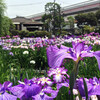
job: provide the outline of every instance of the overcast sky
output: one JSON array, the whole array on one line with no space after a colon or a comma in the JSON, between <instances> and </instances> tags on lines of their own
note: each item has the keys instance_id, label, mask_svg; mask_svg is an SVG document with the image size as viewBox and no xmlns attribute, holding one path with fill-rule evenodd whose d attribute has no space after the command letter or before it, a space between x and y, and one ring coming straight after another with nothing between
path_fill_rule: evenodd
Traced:
<instances>
[{"instance_id":1,"label":"overcast sky","mask_svg":"<svg viewBox=\"0 0 100 100\"><path fill-rule=\"evenodd\" d=\"M9 18L13 18L17 16L27 16L43 12L45 11L45 7L44 9L46 3L55 1L53 0L5 0L6 6L7 4L6 16L11 17ZM78 3L85 2L85 1L89 1L89 0L56 0L56 3L60 4L61 7L63 7ZM95 0L91 0L90 1L94 1Z\"/></svg>"}]
</instances>

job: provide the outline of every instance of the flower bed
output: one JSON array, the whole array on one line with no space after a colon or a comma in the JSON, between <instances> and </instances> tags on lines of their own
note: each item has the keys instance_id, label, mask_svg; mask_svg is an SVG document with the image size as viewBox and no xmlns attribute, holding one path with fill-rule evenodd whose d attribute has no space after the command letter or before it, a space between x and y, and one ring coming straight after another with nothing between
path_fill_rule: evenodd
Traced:
<instances>
[{"instance_id":1,"label":"flower bed","mask_svg":"<svg viewBox=\"0 0 100 100\"><path fill-rule=\"evenodd\" d=\"M100 70L99 72L100 66L100 35L96 33L90 33L90 34L82 36L74 37L76 36L67 36L56 38L48 39L47 37L45 38L26 38L20 39L19 37L15 37L11 39L10 37L1 37L0 42L0 56L0 66L1 66L0 70L1 76L0 93L0 99L7 100L17 100L17 98L21 99L22 100L53 100L51 99L60 100L72 100L76 98L77 99L89 99L94 97L100 99L99 97L100 93L99 94L100 88L100 79L99 81L100 74Z\"/></svg>"}]
</instances>

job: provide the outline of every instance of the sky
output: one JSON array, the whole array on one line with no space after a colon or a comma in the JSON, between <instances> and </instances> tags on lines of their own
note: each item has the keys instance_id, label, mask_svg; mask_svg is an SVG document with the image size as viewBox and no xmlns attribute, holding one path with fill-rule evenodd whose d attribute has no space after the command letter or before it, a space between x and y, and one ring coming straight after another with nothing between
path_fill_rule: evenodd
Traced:
<instances>
[{"instance_id":1,"label":"sky","mask_svg":"<svg viewBox=\"0 0 100 100\"><path fill-rule=\"evenodd\" d=\"M17 16L22 16L26 17L32 15L44 12L45 10L45 5L49 2L53 2L54 0L6 0L5 1L7 8L5 14L7 16L11 18L15 18ZM56 3L60 4L61 7L63 7L78 3L89 1L89 0L55 0L57 2ZM90 0L91 1L96 1L94 0Z\"/></svg>"}]
</instances>

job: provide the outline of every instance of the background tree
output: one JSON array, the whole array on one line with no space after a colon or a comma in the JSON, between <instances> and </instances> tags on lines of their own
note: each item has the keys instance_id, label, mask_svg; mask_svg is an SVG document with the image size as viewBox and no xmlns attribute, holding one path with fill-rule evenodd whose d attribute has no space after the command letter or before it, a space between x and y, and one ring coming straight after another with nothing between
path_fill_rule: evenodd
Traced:
<instances>
[{"instance_id":1,"label":"background tree","mask_svg":"<svg viewBox=\"0 0 100 100\"><path fill-rule=\"evenodd\" d=\"M77 25L80 29L82 25L84 26L85 25L96 26L97 24L97 19L94 13L86 13L84 14L79 14L75 16L75 18L77 21Z\"/></svg>"},{"instance_id":2,"label":"background tree","mask_svg":"<svg viewBox=\"0 0 100 100\"><path fill-rule=\"evenodd\" d=\"M67 17L68 21L68 25L70 25L70 29L73 29L74 27L74 18L72 16L68 16L70 17Z\"/></svg>"},{"instance_id":3,"label":"background tree","mask_svg":"<svg viewBox=\"0 0 100 100\"><path fill-rule=\"evenodd\" d=\"M80 29L81 27L81 25L85 25L86 23L86 14L79 14L75 16L75 20L77 21L77 25Z\"/></svg>"},{"instance_id":4,"label":"background tree","mask_svg":"<svg viewBox=\"0 0 100 100\"><path fill-rule=\"evenodd\" d=\"M84 25L83 30L84 28L84 33L87 33L94 32L95 27L93 25L92 27L88 25Z\"/></svg>"},{"instance_id":5,"label":"background tree","mask_svg":"<svg viewBox=\"0 0 100 100\"><path fill-rule=\"evenodd\" d=\"M90 12L92 13L87 13L86 16L87 16L87 20L85 21L87 21L87 25L94 26L98 25L97 24L97 19L95 13L94 13Z\"/></svg>"},{"instance_id":6,"label":"background tree","mask_svg":"<svg viewBox=\"0 0 100 100\"><path fill-rule=\"evenodd\" d=\"M96 17L99 25L100 23L100 11L99 9L96 13Z\"/></svg>"},{"instance_id":7,"label":"background tree","mask_svg":"<svg viewBox=\"0 0 100 100\"><path fill-rule=\"evenodd\" d=\"M42 16L42 21L44 22L45 28L45 30L46 28L48 32L48 30L52 32L53 32L54 36L57 30L59 30L61 31L61 29L64 25L64 19L61 15L61 8L59 4L53 2L53 4L52 2L48 3L45 5L45 13L47 13Z\"/></svg>"},{"instance_id":8,"label":"background tree","mask_svg":"<svg viewBox=\"0 0 100 100\"><path fill-rule=\"evenodd\" d=\"M50 32L51 32L51 26L50 25L52 18L51 14L44 14L42 17L42 21L44 25L44 29Z\"/></svg>"},{"instance_id":9,"label":"background tree","mask_svg":"<svg viewBox=\"0 0 100 100\"><path fill-rule=\"evenodd\" d=\"M4 0L0 0L0 34L2 34L2 25L4 14L6 7L5 2L4 4Z\"/></svg>"},{"instance_id":10,"label":"background tree","mask_svg":"<svg viewBox=\"0 0 100 100\"><path fill-rule=\"evenodd\" d=\"M96 32L100 33L100 9L95 13L97 20L97 27L95 28L95 32Z\"/></svg>"},{"instance_id":11,"label":"background tree","mask_svg":"<svg viewBox=\"0 0 100 100\"><path fill-rule=\"evenodd\" d=\"M2 21L3 19L2 24L2 35L1 33L2 36L11 35L12 30L16 29L15 28L14 24L13 24L11 19L9 17L5 16L3 16Z\"/></svg>"},{"instance_id":12,"label":"background tree","mask_svg":"<svg viewBox=\"0 0 100 100\"><path fill-rule=\"evenodd\" d=\"M92 27L94 26L97 26L97 19L95 13L92 13L92 12L91 13L82 13L82 14L79 14L75 16L75 19L77 21L77 26L80 28L82 34L84 34L85 31L83 30L86 29L87 30L87 29L90 29L91 32L91 29L93 29ZM88 24L89 28L88 27L86 27ZM87 29L86 28L87 28ZM89 32L89 31L88 32Z\"/></svg>"}]
</instances>

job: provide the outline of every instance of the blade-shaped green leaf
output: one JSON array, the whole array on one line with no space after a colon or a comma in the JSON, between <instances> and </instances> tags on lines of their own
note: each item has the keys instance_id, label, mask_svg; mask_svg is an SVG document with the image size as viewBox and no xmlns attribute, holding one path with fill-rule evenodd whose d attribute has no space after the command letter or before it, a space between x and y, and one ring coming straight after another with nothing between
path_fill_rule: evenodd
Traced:
<instances>
[{"instance_id":1,"label":"blade-shaped green leaf","mask_svg":"<svg viewBox=\"0 0 100 100\"><path fill-rule=\"evenodd\" d=\"M86 100L88 100L88 94L87 85L85 79L83 77L84 88L85 92Z\"/></svg>"},{"instance_id":2,"label":"blade-shaped green leaf","mask_svg":"<svg viewBox=\"0 0 100 100\"><path fill-rule=\"evenodd\" d=\"M70 81L69 82L71 95L71 100L73 100L73 89L75 81L75 72L73 70L70 75Z\"/></svg>"}]
</instances>

